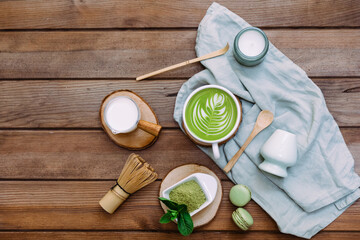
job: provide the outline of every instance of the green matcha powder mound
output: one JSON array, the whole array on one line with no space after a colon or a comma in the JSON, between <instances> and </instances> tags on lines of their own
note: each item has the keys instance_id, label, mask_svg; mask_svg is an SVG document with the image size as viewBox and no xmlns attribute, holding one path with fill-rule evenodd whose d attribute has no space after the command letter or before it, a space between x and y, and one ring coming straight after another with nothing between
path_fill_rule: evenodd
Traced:
<instances>
[{"instance_id":1,"label":"green matcha powder mound","mask_svg":"<svg viewBox=\"0 0 360 240\"><path fill-rule=\"evenodd\" d=\"M190 180L180 185L172 190L169 195L171 201L173 201L179 204L183 204L187 205L188 211L190 213L194 211L200 207L206 200L206 197L203 191L199 185L195 180Z\"/></svg>"}]
</instances>

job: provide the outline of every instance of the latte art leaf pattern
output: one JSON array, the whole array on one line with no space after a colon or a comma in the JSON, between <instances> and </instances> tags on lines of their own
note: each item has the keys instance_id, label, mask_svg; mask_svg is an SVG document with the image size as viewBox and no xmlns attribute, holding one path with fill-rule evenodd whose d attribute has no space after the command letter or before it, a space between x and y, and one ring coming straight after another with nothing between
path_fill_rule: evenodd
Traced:
<instances>
[{"instance_id":1,"label":"latte art leaf pattern","mask_svg":"<svg viewBox=\"0 0 360 240\"><path fill-rule=\"evenodd\" d=\"M193 114L193 122L194 126L198 128L199 131L206 135L216 135L223 134L227 130L228 126L231 121L232 117L232 112L227 109L227 105L224 104L225 96L221 94L216 93L216 94L206 99L205 106L202 105L200 99L196 101Z\"/></svg>"},{"instance_id":2,"label":"latte art leaf pattern","mask_svg":"<svg viewBox=\"0 0 360 240\"><path fill-rule=\"evenodd\" d=\"M230 95L221 89L209 88L200 91L191 98L186 110L186 121L189 128L193 134L202 139L210 141L220 139L230 133L234 126L236 121L237 113L236 104Z\"/></svg>"}]
</instances>

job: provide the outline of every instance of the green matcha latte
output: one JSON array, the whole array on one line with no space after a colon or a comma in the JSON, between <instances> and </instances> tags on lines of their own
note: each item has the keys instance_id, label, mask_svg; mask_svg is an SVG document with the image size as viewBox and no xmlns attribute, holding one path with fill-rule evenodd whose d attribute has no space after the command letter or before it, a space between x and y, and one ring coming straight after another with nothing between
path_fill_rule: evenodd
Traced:
<instances>
[{"instance_id":1,"label":"green matcha latte","mask_svg":"<svg viewBox=\"0 0 360 240\"><path fill-rule=\"evenodd\" d=\"M185 120L187 127L194 136L206 141L215 141L226 137L233 129L236 123L237 117L237 107L233 98L226 92L217 88L206 88L199 91L192 96L187 105L185 111Z\"/></svg>"}]
</instances>

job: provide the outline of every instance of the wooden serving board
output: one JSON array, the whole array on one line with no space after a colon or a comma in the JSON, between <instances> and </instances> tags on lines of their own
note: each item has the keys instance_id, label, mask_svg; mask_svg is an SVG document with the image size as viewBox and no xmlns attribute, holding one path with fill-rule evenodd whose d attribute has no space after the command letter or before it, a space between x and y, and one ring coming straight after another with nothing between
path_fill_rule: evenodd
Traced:
<instances>
[{"instance_id":1,"label":"wooden serving board","mask_svg":"<svg viewBox=\"0 0 360 240\"><path fill-rule=\"evenodd\" d=\"M131 150L141 150L146 148L152 145L158 138L138 128L130 133L122 134L113 134L111 130L107 126L104 119L104 110L106 105L109 101L115 97L121 96L125 96L129 97L136 102L139 107L141 115L141 120L143 120L154 123L159 124L158 119L153 110L145 100L135 93L129 90L118 90L111 93L104 98L101 105L99 113L102 127L106 133L114 143L124 148Z\"/></svg>"},{"instance_id":2,"label":"wooden serving board","mask_svg":"<svg viewBox=\"0 0 360 240\"><path fill-rule=\"evenodd\" d=\"M173 185L179 181L194 173L203 173L208 174L212 176L216 179L218 186L216 195L214 201L208 206L199 212L192 216L193 224L194 224L194 228L202 226L210 222L215 216L220 205L222 197L222 189L221 182L214 172L204 166L196 164L186 164L173 169L167 174L160 185L159 196L163 198L162 192L169 187ZM160 202L162 209L166 212L168 208L164 204Z\"/></svg>"}]
</instances>

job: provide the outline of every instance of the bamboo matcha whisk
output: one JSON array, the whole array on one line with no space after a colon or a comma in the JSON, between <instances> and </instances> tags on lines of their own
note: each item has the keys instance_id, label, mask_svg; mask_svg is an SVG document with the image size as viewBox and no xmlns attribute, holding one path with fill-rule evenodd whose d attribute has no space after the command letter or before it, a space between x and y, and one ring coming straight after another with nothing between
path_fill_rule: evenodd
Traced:
<instances>
[{"instance_id":1,"label":"bamboo matcha whisk","mask_svg":"<svg viewBox=\"0 0 360 240\"><path fill-rule=\"evenodd\" d=\"M132 153L128 158L116 183L108 192L99 202L99 203L104 210L111 214L129 197L129 195L133 193L151 183L157 179L158 175L150 165L142 158L139 155Z\"/></svg>"}]
</instances>

